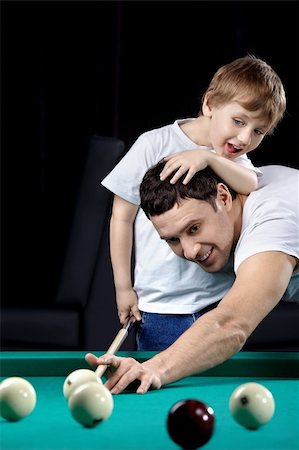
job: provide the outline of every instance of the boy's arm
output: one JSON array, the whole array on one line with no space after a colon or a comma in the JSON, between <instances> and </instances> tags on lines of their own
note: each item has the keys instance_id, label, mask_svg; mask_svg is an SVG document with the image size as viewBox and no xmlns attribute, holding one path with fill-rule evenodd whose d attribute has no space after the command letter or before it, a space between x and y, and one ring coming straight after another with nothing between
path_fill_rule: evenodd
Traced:
<instances>
[{"instance_id":1,"label":"boy's arm","mask_svg":"<svg viewBox=\"0 0 299 450\"><path fill-rule=\"evenodd\" d=\"M187 172L187 173L182 184L187 184L196 172L202 170L208 166L237 192L246 195L257 189L258 183L257 176L255 172L246 167L241 166L232 160L225 158L205 149L201 149L197 150L189 150L177 153L164 158L166 162L165 166L161 174L161 180L166 179L169 175L175 171L175 173L171 179L171 183L175 183L182 176Z\"/></svg>"},{"instance_id":2,"label":"boy's arm","mask_svg":"<svg viewBox=\"0 0 299 450\"><path fill-rule=\"evenodd\" d=\"M112 212L110 223L110 251L116 294L116 298L120 323L125 324L131 315L134 315L137 320L141 319L137 304L138 299L132 285L132 270L131 266L133 242L133 231L134 221L138 210L138 206L127 201L115 195L113 203Z\"/></svg>"},{"instance_id":3,"label":"boy's arm","mask_svg":"<svg viewBox=\"0 0 299 450\"><path fill-rule=\"evenodd\" d=\"M232 160L219 156L215 154L211 153L210 155L209 164L208 164L211 169L227 183L237 192L241 194L247 195L251 192L257 189L258 183L257 174L252 170L248 168L242 166Z\"/></svg>"}]
</instances>

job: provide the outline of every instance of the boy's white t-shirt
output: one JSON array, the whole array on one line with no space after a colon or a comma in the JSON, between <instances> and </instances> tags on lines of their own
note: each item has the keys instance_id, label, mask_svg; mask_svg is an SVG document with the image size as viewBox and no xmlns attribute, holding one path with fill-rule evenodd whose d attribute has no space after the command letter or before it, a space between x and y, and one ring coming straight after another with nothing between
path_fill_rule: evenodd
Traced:
<instances>
[{"instance_id":1,"label":"boy's white t-shirt","mask_svg":"<svg viewBox=\"0 0 299 450\"><path fill-rule=\"evenodd\" d=\"M236 273L241 263L246 259L251 256L261 252L272 251L279 251L295 257L299 260L299 171L290 167L269 165L259 168L263 175L259 189L251 193L246 200L243 209L242 226L240 236L234 254L234 268ZM283 300L299 302L299 263L296 268L283 298ZM265 271L271 271L271 267L264 267Z\"/></svg>"},{"instance_id":2,"label":"boy's white t-shirt","mask_svg":"<svg viewBox=\"0 0 299 450\"><path fill-rule=\"evenodd\" d=\"M135 253L134 288L138 297L138 306L141 311L165 314L188 314L196 312L222 298L233 284L235 277L232 266L227 266L223 271L211 274L206 272L196 264L185 260L175 255L166 242L162 241L151 222L145 215L140 207L134 225L134 245ZM113 170L102 180L102 185L118 196L136 205L140 204L139 188L144 175L149 168L161 161L163 157L181 151L201 148L196 144L181 130L180 125L190 119L176 121L172 124L143 133ZM259 175L259 170L255 168L246 155L234 159L234 161L253 170Z\"/></svg>"}]
</instances>

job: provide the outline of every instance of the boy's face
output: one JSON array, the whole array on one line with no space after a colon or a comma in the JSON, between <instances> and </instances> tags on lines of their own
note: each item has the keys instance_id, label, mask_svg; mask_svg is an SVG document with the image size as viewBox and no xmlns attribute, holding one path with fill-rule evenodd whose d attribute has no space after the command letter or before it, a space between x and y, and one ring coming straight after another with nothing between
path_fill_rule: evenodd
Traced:
<instances>
[{"instance_id":1,"label":"boy's face","mask_svg":"<svg viewBox=\"0 0 299 450\"><path fill-rule=\"evenodd\" d=\"M151 220L161 238L166 241L176 255L188 260L195 262L207 272L216 272L222 269L229 259L234 242L234 227L229 215L230 203L223 200L221 196L217 196L216 203L216 211L209 202L193 199L183 199L170 210L158 216L151 217Z\"/></svg>"},{"instance_id":2,"label":"boy's face","mask_svg":"<svg viewBox=\"0 0 299 450\"><path fill-rule=\"evenodd\" d=\"M242 106L236 100L219 107L211 107L205 102L203 109L203 115L210 117L209 134L211 145L215 150L217 154L229 159L233 159L251 151L258 147L265 135L269 130L269 125L262 117L262 111L249 111Z\"/></svg>"}]
</instances>

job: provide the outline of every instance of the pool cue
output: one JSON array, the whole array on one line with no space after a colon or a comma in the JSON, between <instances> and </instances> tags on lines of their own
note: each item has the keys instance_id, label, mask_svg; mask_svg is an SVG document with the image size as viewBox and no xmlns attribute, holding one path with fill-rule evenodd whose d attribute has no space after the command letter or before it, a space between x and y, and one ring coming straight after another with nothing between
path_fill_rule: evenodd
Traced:
<instances>
[{"instance_id":1,"label":"pool cue","mask_svg":"<svg viewBox=\"0 0 299 450\"><path fill-rule=\"evenodd\" d=\"M130 318L128 322L124 327L119 330L116 336L108 349L106 353L108 353L114 355L119 349L127 337L132 328L135 321L135 317L134 319ZM95 371L97 377L101 378L104 374L108 367L107 365L99 365Z\"/></svg>"}]
</instances>

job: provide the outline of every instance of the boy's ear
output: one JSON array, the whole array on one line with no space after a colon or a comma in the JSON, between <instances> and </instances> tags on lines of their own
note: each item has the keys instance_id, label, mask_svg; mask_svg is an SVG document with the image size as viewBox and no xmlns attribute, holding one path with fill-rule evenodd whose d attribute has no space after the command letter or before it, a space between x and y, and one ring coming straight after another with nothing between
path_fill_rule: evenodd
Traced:
<instances>
[{"instance_id":1,"label":"boy's ear","mask_svg":"<svg viewBox=\"0 0 299 450\"><path fill-rule=\"evenodd\" d=\"M212 113L212 109L209 104L209 97L211 92L209 91L207 91L204 96L203 102L202 105L202 110L203 116L210 117L211 117Z\"/></svg>"}]
</instances>

